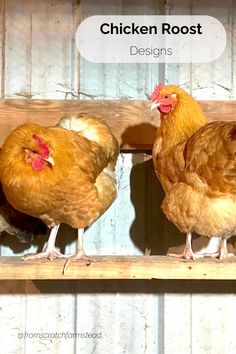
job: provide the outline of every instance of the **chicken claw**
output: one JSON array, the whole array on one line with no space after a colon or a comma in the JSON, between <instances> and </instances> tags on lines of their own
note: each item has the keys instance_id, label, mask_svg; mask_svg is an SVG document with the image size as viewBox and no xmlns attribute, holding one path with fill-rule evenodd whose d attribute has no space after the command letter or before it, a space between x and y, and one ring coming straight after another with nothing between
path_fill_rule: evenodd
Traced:
<instances>
[{"instance_id":1,"label":"chicken claw","mask_svg":"<svg viewBox=\"0 0 236 354\"><path fill-rule=\"evenodd\" d=\"M67 258L66 256L61 253L55 248L56 249L50 250L45 250L44 252L28 254L22 257L21 260L22 261L32 260L39 259L43 259L43 258L47 259L51 261L56 258Z\"/></svg>"},{"instance_id":2,"label":"chicken claw","mask_svg":"<svg viewBox=\"0 0 236 354\"><path fill-rule=\"evenodd\" d=\"M191 259L195 261L200 257L194 254L192 250L191 242L192 236L190 232L186 234L186 242L184 250L182 254L168 253L167 256L176 258L180 258L189 260Z\"/></svg>"},{"instance_id":3,"label":"chicken claw","mask_svg":"<svg viewBox=\"0 0 236 354\"><path fill-rule=\"evenodd\" d=\"M90 257L85 254L83 250L79 251L81 252L76 253L76 254L69 257L66 261L63 267L63 269L62 273L65 274L65 272L69 265L72 261L80 260L84 260L87 267L88 266L93 262L96 263L96 261Z\"/></svg>"},{"instance_id":4,"label":"chicken claw","mask_svg":"<svg viewBox=\"0 0 236 354\"><path fill-rule=\"evenodd\" d=\"M217 258L220 260L226 259L231 257L235 257L236 256L232 253L228 253L227 246L227 240L228 239L224 238L221 239L219 251L211 253L194 254L191 247L191 234L187 234L186 239L186 243L185 248L182 254L180 254L168 253L167 256L171 257L187 259L191 259L196 260L202 258Z\"/></svg>"},{"instance_id":5,"label":"chicken claw","mask_svg":"<svg viewBox=\"0 0 236 354\"><path fill-rule=\"evenodd\" d=\"M52 261L53 259L58 258L68 258L57 250L55 246L55 242L58 230L60 225L58 225L53 228L52 229L49 236L48 242L46 246L43 250L43 252L30 254L26 255L21 258L21 261L33 260L37 259L41 259L45 258Z\"/></svg>"},{"instance_id":6,"label":"chicken claw","mask_svg":"<svg viewBox=\"0 0 236 354\"><path fill-rule=\"evenodd\" d=\"M203 258L219 258L217 259L222 260L227 259L231 257L235 257L236 256L232 253L229 253L227 247L227 238L222 238L220 242L219 251L211 253L202 253L201 256Z\"/></svg>"},{"instance_id":7,"label":"chicken claw","mask_svg":"<svg viewBox=\"0 0 236 354\"><path fill-rule=\"evenodd\" d=\"M191 259L195 261L199 258L201 257L195 255L193 254L195 253L191 252L184 250L185 251L181 254L171 253L167 253L167 256L170 257L179 258L188 260L192 260Z\"/></svg>"},{"instance_id":8,"label":"chicken claw","mask_svg":"<svg viewBox=\"0 0 236 354\"><path fill-rule=\"evenodd\" d=\"M87 266L89 266L92 262L96 263L97 262L90 257L86 255L84 250L83 245L84 229L82 228L80 229L78 229L78 237L77 246L77 250L76 254L73 255L68 257L68 258L64 265L62 272L62 274L65 274L65 272L68 267L69 263L71 263L71 261L78 260L84 260Z\"/></svg>"}]
</instances>

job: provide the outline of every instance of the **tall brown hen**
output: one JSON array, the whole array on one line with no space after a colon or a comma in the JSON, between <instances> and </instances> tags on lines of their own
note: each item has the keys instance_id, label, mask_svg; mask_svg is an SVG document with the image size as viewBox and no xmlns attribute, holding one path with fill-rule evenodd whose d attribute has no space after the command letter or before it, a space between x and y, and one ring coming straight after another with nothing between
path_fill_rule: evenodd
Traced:
<instances>
[{"instance_id":1,"label":"tall brown hen","mask_svg":"<svg viewBox=\"0 0 236 354\"><path fill-rule=\"evenodd\" d=\"M180 231L186 234L186 244L183 254L179 255L174 254L170 256L197 259L192 250L191 243L192 231L207 237L219 236L221 240L219 252L207 256L219 256L220 259L228 256L227 247L227 239L236 233L236 121L228 122L220 121L208 123L199 105L192 97L179 87L174 85L157 85L151 96L152 103L152 109L157 108L161 111L161 125L157 130L157 134L153 149L153 160L156 173L160 180L166 195L162 204L162 208L167 218L175 224Z\"/></svg>"},{"instance_id":2,"label":"tall brown hen","mask_svg":"<svg viewBox=\"0 0 236 354\"><path fill-rule=\"evenodd\" d=\"M52 228L46 250L40 254L26 256L24 259L66 257L55 249L55 242L58 229L61 222L78 229L78 240L77 253L67 259L65 268L72 259L85 259L87 263L91 263L91 258L85 255L82 244L84 228L90 225L101 215L105 212L116 198L116 182L114 172L115 166L119 151L118 144L107 125L93 117L78 117L63 118L57 127L45 127L34 124L25 124L17 127L5 140L0 158L0 175L5 195L14 208L24 213L41 219L48 227Z\"/></svg>"}]
</instances>

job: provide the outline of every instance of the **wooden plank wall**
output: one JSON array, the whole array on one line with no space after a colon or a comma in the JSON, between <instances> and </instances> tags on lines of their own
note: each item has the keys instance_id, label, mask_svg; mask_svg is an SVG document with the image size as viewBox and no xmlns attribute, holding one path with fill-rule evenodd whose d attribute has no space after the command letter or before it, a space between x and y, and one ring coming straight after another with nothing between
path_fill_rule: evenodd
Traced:
<instances>
[{"instance_id":1,"label":"wooden plank wall","mask_svg":"<svg viewBox=\"0 0 236 354\"><path fill-rule=\"evenodd\" d=\"M233 1L173 0L94 1L52 0L1 0L0 35L3 54L0 58L2 98L64 99L66 94L70 98L85 100L96 99L144 99L157 82L178 83L199 99L235 99L235 5ZM236 306L235 285L229 282L221 284L175 282L167 283L141 281L136 283L103 281L99 282L39 282L32 284L0 282L0 332L2 336L0 343L0 352L19 353L77 353L129 353L162 354L175 353L210 354L235 353L236 342L232 324L232 309ZM81 19L97 14L147 14L207 14L217 17L225 26L228 34L226 51L218 61L208 64L136 64L96 64L87 62L76 53L74 42L76 27ZM144 154L121 154L117 168L119 197L112 207L87 233L85 246L88 253L100 255L112 254L142 255L146 248L152 248L153 254L165 253L170 243L181 245L184 239L163 217L159 208L163 195L153 173L151 160ZM46 332L54 332L102 332L102 338L94 340L78 339L45 340L34 338L23 340L17 337L19 332ZM19 255L42 247L42 239L29 246L20 244L9 237L1 236L1 255ZM66 253L74 251L74 236L65 228L59 235L59 244Z\"/></svg>"},{"instance_id":2,"label":"wooden plank wall","mask_svg":"<svg viewBox=\"0 0 236 354\"><path fill-rule=\"evenodd\" d=\"M35 123L43 125L56 125L61 118L65 116L87 115L94 116L106 122L110 127L120 145L121 151L134 151L132 152L142 151L151 154L152 146L155 139L157 126L161 123L158 110L150 111L151 101L147 100L76 100L46 100L30 99L25 100L19 99L5 99L0 101L0 146L7 135L17 126L24 123ZM236 120L236 101L212 101L201 101L199 102L209 121L216 120Z\"/></svg>"}]
</instances>

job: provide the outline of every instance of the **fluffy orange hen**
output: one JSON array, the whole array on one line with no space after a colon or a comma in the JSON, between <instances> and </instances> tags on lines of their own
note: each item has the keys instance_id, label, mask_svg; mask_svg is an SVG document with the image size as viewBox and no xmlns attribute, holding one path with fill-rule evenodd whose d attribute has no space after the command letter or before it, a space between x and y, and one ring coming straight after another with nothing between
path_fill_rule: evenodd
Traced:
<instances>
[{"instance_id":1,"label":"fluffy orange hen","mask_svg":"<svg viewBox=\"0 0 236 354\"><path fill-rule=\"evenodd\" d=\"M160 180L165 192L165 197L162 204L162 208L167 218L175 224L181 232L186 233L186 244L183 254L173 256L196 259L197 257L193 252L191 246L192 231L207 237L219 236L221 240L219 252L207 256L219 256L220 259L228 256L227 247L227 239L236 233L236 121L228 122L220 121L208 123L199 105L192 97L179 87L174 85L157 85L151 96L152 103L152 109L158 108L161 113L161 124L157 131L156 139L153 148L153 160L156 173Z\"/></svg>"},{"instance_id":2,"label":"fluffy orange hen","mask_svg":"<svg viewBox=\"0 0 236 354\"><path fill-rule=\"evenodd\" d=\"M118 144L107 125L95 118L87 117L71 117L62 119L57 127L45 127L34 124L25 124L17 127L5 140L0 157L0 176L5 194L9 202L19 211L41 219L46 225L52 228L46 250L40 254L26 256L25 259L40 258L45 257L51 259L57 257L66 257L55 249L55 239L60 224L65 223L78 229L78 248L76 254L68 258L66 266L71 259L85 259L88 264L92 260L84 254L82 243L84 228L92 224L99 216L105 212L116 198L116 185L114 170L119 151Z\"/></svg>"}]
</instances>

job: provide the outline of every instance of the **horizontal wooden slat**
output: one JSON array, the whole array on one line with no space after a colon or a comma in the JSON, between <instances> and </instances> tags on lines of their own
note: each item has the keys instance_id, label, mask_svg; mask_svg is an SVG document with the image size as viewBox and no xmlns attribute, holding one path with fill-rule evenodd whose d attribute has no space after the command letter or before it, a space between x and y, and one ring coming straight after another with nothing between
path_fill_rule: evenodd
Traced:
<instances>
[{"instance_id":1,"label":"horizontal wooden slat","mask_svg":"<svg viewBox=\"0 0 236 354\"><path fill-rule=\"evenodd\" d=\"M119 141L122 149L127 149L150 150L152 144L155 137L156 126L158 121L158 114L150 111L150 103L143 101L88 101L80 101L72 100L68 101L58 100L10 100L4 100L0 101L0 145L6 135L16 126L25 122L35 122L44 125L56 125L60 118L66 115L76 114L79 112L84 112L98 117L106 121Z\"/></svg>"},{"instance_id":2,"label":"horizontal wooden slat","mask_svg":"<svg viewBox=\"0 0 236 354\"><path fill-rule=\"evenodd\" d=\"M150 101L139 101L123 100L119 101L105 100L101 101L97 100L86 101L68 100L27 100L9 99L7 100L0 100L0 145L8 133L16 126L25 122L35 122L44 125L55 125L62 116L83 112L94 115L106 121L119 141L122 150L137 150L150 151L155 137L156 127L159 122L159 116L158 111L150 112ZM200 103L209 120L232 120L236 119L236 101L201 101Z\"/></svg>"},{"instance_id":3,"label":"horizontal wooden slat","mask_svg":"<svg viewBox=\"0 0 236 354\"><path fill-rule=\"evenodd\" d=\"M53 261L41 260L20 262L20 257L0 257L0 280L25 280L30 279L34 280L73 279L181 279L204 280L208 279L217 280L236 280L236 263L234 259L230 259L222 261L214 259L207 259L196 261L179 260L164 256L103 256L93 256L96 262L87 267L83 261L76 261L70 264L64 275L61 273L65 260L59 259Z\"/></svg>"}]
</instances>

